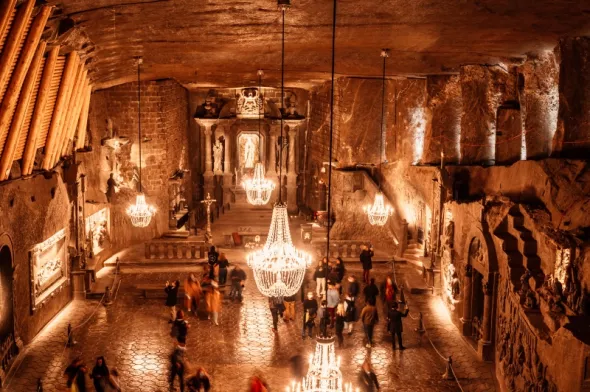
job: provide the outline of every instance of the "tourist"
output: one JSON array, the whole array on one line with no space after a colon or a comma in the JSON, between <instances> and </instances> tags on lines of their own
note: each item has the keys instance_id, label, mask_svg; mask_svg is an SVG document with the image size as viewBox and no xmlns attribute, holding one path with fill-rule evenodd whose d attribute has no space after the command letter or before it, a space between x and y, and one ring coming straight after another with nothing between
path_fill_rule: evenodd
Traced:
<instances>
[{"instance_id":1,"label":"tourist","mask_svg":"<svg viewBox=\"0 0 590 392\"><path fill-rule=\"evenodd\" d=\"M318 298L322 298L325 293L326 289L326 284L327 270L323 262L320 262L315 270L313 278L316 282L316 293Z\"/></svg>"},{"instance_id":2,"label":"tourist","mask_svg":"<svg viewBox=\"0 0 590 392\"><path fill-rule=\"evenodd\" d=\"M329 266L327 276L327 286L332 285L336 286L339 282L338 278L339 278L338 272L336 268L336 264L334 263Z\"/></svg>"},{"instance_id":3,"label":"tourist","mask_svg":"<svg viewBox=\"0 0 590 392\"><path fill-rule=\"evenodd\" d=\"M285 322L294 321L295 315L295 300L296 296L295 294L291 296L284 297L284 305L285 309L283 319Z\"/></svg>"},{"instance_id":4,"label":"tourist","mask_svg":"<svg viewBox=\"0 0 590 392\"><path fill-rule=\"evenodd\" d=\"M90 374L90 377L93 381L94 387L97 392L104 392L108 380L109 374L109 370L106 364L105 360L103 356L97 357L95 365Z\"/></svg>"},{"instance_id":5,"label":"tourist","mask_svg":"<svg viewBox=\"0 0 590 392\"><path fill-rule=\"evenodd\" d=\"M364 288L363 293L365 298L365 302L370 302L368 301L373 300L375 304L376 300L379 294L379 290L376 285L375 283L375 279L374 278L370 278L369 284Z\"/></svg>"},{"instance_id":6,"label":"tourist","mask_svg":"<svg viewBox=\"0 0 590 392\"><path fill-rule=\"evenodd\" d=\"M210 279L214 280L216 276L215 271L215 270L218 266L219 253L216 251L215 246L211 246L208 255L209 277Z\"/></svg>"},{"instance_id":7,"label":"tourist","mask_svg":"<svg viewBox=\"0 0 590 392\"><path fill-rule=\"evenodd\" d=\"M223 286L225 286L227 278L229 263L224 253L220 253L218 262L219 284Z\"/></svg>"},{"instance_id":8,"label":"tourist","mask_svg":"<svg viewBox=\"0 0 590 392\"><path fill-rule=\"evenodd\" d=\"M357 298L347 295L344 302L345 320L345 328L347 329L348 335L352 334L354 324L357 320L356 299Z\"/></svg>"},{"instance_id":9,"label":"tourist","mask_svg":"<svg viewBox=\"0 0 590 392\"><path fill-rule=\"evenodd\" d=\"M338 340L339 348L343 348L343 334L345 323L346 316L344 307L344 303L339 303L336 308L335 327L335 332Z\"/></svg>"},{"instance_id":10,"label":"tourist","mask_svg":"<svg viewBox=\"0 0 590 392\"><path fill-rule=\"evenodd\" d=\"M76 357L66 369L64 373L66 380L66 384L69 392L86 392L86 383L85 374L87 373L87 369L80 358Z\"/></svg>"},{"instance_id":11,"label":"tourist","mask_svg":"<svg viewBox=\"0 0 590 392\"><path fill-rule=\"evenodd\" d=\"M402 319L408 316L409 312L409 308L407 306L405 312L400 312L398 309L398 305L395 301L388 313L389 327L389 331L392 336L392 347L394 351L396 348L396 344L395 339L397 335L398 342L400 351L405 349L402 340L403 324Z\"/></svg>"},{"instance_id":12,"label":"tourist","mask_svg":"<svg viewBox=\"0 0 590 392\"><path fill-rule=\"evenodd\" d=\"M104 390L107 392L121 392L122 390L120 379L120 377L117 369L115 368L114 368L110 370L110 374L108 379L107 388Z\"/></svg>"},{"instance_id":13,"label":"tourist","mask_svg":"<svg viewBox=\"0 0 590 392\"><path fill-rule=\"evenodd\" d=\"M195 374L187 380L187 385L190 392L200 392L202 391L206 392L210 391L211 387L211 378L204 368L201 367L197 369Z\"/></svg>"},{"instance_id":14,"label":"tourist","mask_svg":"<svg viewBox=\"0 0 590 392\"><path fill-rule=\"evenodd\" d=\"M378 313L376 308L374 299L370 299L362 310L360 318L361 318L367 340L366 348L371 348L373 343L373 335L374 327L378 322Z\"/></svg>"},{"instance_id":15,"label":"tourist","mask_svg":"<svg viewBox=\"0 0 590 392\"><path fill-rule=\"evenodd\" d=\"M249 392L267 392L268 390L268 386L266 382L262 377L261 375L256 374L251 377L250 381Z\"/></svg>"},{"instance_id":16,"label":"tourist","mask_svg":"<svg viewBox=\"0 0 590 392\"><path fill-rule=\"evenodd\" d=\"M328 337L328 333L327 332L328 326L330 323L330 315L327 308L327 301L322 299L320 308L318 310L319 326L320 332L320 336L323 337Z\"/></svg>"},{"instance_id":17,"label":"tourist","mask_svg":"<svg viewBox=\"0 0 590 392\"><path fill-rule=\"evenodd\" d=\"M350 275L348 278L348 282L347 295L353 298L359 297L358 296L360 292L360 286L354 275Z\"/></svg>"},{"instance_id":18,"label":"tourist","mask_svg":"<svg viewBox=\"0 0 590 392\"><path fill-rule=\"evenodd\" d=\"M171 335L177 339L178 343L183 343L185 345L188 332L190 326L187 320L184 319L184 312L181 310L179 310L176 315L176 319L173 324Z\"/></svg>"},{"instance_id":19,"label":"tourist","mask_svg":"<svg viewBox=\"0 0 590 392\"><path fill-rule=\"evenodd\" d=\"M318 311L318 306L317 301L313 297L313 293L308 291L307 298L303 304L305 315L305 319L304 327L302 335L305 337L305 328L307 328L309 337L312 337L312 331L315 324L315 319L317 315Z\"/></svg>"},{"instance_id":20,"label":"tourist","mask_svg":"<svg viewBox=\"0 0 590 392\"><path fill-rule=\"evenodd\" d=\"M272 331L277 334L277 328L279 315L282 313L283 302L281 298L279 297L269 297L268 301L273 323L273 326Z\"/></svg>"},{"instance_id":21,"label":"tourist","mask_svg":"<svg viewBox=\"0 0 590 392\"><path fill-rule=\"evenodd\" d=\"M167 295L166 303L165 303L169 310L170 316L169 323L173 323L175 319L176 315L176 307L178 299L177 299L180 283L177 279L172 285L168 280L164 290Z\"/></svg>"},{"instance_id":22,"label":"tourist","mask_svg":"<svg viewBox=\"0 0 590 392\"><path fill-rule=\"evenodd\" d=\"M237 298L240 302L242 299L242 291L244 287L244 283L246 279L246 274L239 265L236 265L230 274L231 286L230 298L232 299Z\"/></svg>"},{"instance_id":23,"label":"tourist","mask_svg":"<svg viewBox=\"0 0 590 392\"><path fill-rule=\"evenodd\" d=\"M329 313L330 321L330 327L334 326L335 315L336 309L340 300L340 295L335 285L328 286L328 290L326 295L327 307Z\"/></svg>"},{"instance_id":24,"label":"tourist","mask_svg":"<svg viewBox=\"0 0 590 392\"><path fill-rule=\"evenodd\" d=\"M363 271L363 278L365 284L369 284L370 272L372 268L372 259L374 252L372 246L368 247L365 245L361 245L360 261L362 265Z\"/></svg>"},{"instance_id":25,"label":"tourist","mask_svg":"<svg viewBox=\"0 0 590 392\"><path fill-rule=\"evenodd\" d=\"M380 387L375 373L371 365L369 357L367 357L362 366L360 375L359 382L363 388L363 391L368 392L373 392L380 389Z\"/></svg>"},{"instance_id":26,"label":"tourist","mask_svg":"<svg viewBox=\"0 0 590 392\"><path fill-rule=\"evenodd\" d=\"M210 289L206 292L206 299L208 315L208 319L212 319L213 322L216 326L219 325L218 320L219 314L221 310L221 296L218 283L213 279Z\"/></svg>"},{"instance_id":27,"label":"tourist","mask_svg":"<svg viewBox=\"0 0 590 392\"><path fill-rule=\"evenodd\" d=\"M201 285L195 275L192 272L185 281L184 285L185 295L185 306L188 312L194 311L194 315L197 315L198 308L202 291Z\"/></svg>"},{"instance_id":28,"label":"tourist","mask_svg":"<svg viewBox=\"0 0 590 392\"><path fill-rule=\"evenodd\" d=\"M178 376L180 388L180 392L184 392L184 380L185 370L187 366L186 352L186 348L184 343L178 343L177 347L176 347L171 356L171 369L169 379L170 390L174 390L174 383L176 376Z\"/></svg>"},{"instance_id":29,"label":"tourist","mask_svg":"<svg viewBox=\"0 0 590 392\"><path fill-rule=\"evenodd\" d=\"M344 276L346 272L344 262L342 258L338 257L335 262L334 271L335 269L338 278L337 281L338 284L341 284L344 278Z\"/></svg>"},{"instance_id":30,"label":"tourist","mask_svg":"<svg viewBox=\"0 0 590 392\"><path fill-rule=\"evenodd\" d=\"M391 277L392 276L387 276L386 280L382 283L380 292L382 301L383 301L385 309L388 310L392 307L393 303L397 302L397 297L398 287Z\"/></svg>"}]
</instances>

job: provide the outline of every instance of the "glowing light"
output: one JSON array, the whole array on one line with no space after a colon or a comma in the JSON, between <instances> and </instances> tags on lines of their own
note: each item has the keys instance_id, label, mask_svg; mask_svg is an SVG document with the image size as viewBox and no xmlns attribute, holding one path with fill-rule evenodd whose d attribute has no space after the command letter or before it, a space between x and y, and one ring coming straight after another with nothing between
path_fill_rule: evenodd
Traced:
<instances>
[{"instance_id":1,"label":"glowing light","mask_svg":"<svg viewBox=\"0 0 590 392\"><path fill-rule=\"evenodd\" d=\"M253 205L266 205L270 200L271 195L276 185L270 180L265 178L265 170L263 164L259 162L255 164L254 172L254 176L243 181L242 185L246 192L248 202Z\"/></svg>"},{"instance_id":2,"label":"glowing light","mask_svg":"<svg viewBox=\"0 0 590 392\"><path fill-rule=\"evenodd\" d=\"M414 130L413 160L412 164L418 164L422 160L424 148L424 144L426 125L425 113L424 108L416 108L411 111L410 125L410 129Z\"/></svg>"},{"instance_id":3,"label":"glowing light","mask_svg":"<svg viewBox=\"0 0 590 392\"><path fill-rule=\"evenodd\" d=\"M251 253L247 256L248 266L252 268L258 289L263 295L271 297L284 297L296 294L302 284L306 269L311 263L311 256L297 249L292 243L288 220L287 205L282 203L277 203L274 207L268 236L265 244L262 249Z\"/></svg>"},{"instance_id":4,"label":"glowing light","mask_svg":"<svg viewBox=\"0 0 590 392\"><path fill-rule=\"evenodd\" d=\"M370 224L376 226L383 226L387 222L388 218L392 215L393 211L392 207L388 205L386 206L384 201L384 197L382 192L378 192L375 196L374 204L370 205L365 205L364 210L368 216Z\"/></svg>"},{"instance_id":5,"label":"glowing light","mask_svg":"<svg viewBox=\"0 0 590 392\"><path fill-rule=\"evenodd\" d=\"M132 225L136 227L147 227L150 223L153 216L155 215L156 211L155 207L146 203L145 196L144 194L138 194L136 197L136 203L128 207L126 211L131 220Z\"/></svg>"},{"instance_id":6,"label":"glowing light","mask_svg":"<svg viewBox=\"0 0 590 392\"><path fill-rule=\"evenodd\" d=\"M315 352L310 358L308 374L301 382L294 382L286 388L286 392L353 392L353 388L351 383L344 385L342 374L340 370L340 358L336 359L334 345L335 337L330 337L326 338L318 337Z\"/></svg>"}]
</instances>

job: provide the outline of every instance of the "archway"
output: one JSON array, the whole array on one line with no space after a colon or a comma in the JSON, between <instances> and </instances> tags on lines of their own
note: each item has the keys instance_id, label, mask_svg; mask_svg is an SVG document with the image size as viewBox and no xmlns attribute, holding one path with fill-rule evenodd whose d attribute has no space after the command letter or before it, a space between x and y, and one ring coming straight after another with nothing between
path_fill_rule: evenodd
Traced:
<instances>
[{"instance_id":1,"label":"archway","mask_svg":"<svg viewBox=\"0 0 590 392\"><path fill-rule=\"evenodd\" d=\"M18 347L16 343L14 327L14 312L13 289L13 272L12 253L8 245L3 245L0 249L0 365L1 369L0 376L0 383L4 383L4 378L18 352Z\"/></svg>"}]
</instances>

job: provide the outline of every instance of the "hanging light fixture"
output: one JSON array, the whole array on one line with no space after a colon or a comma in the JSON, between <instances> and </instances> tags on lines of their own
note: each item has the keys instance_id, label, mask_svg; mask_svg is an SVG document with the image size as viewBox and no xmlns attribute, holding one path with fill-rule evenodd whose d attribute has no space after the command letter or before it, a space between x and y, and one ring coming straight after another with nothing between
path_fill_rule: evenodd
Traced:
<instances>
[{"instance_id":1,"label":"hanging light fixture","mask_svg":"<svg viewBox=\"0 0 590 392\"><path fill-rule=\"evenodd\" d=\"M382 181L380 179L379 184L379 191L376 193L374 203L371 205L367 205L364 207L364 211L368 216L370 224L376 226L381 226L385 225L390 215L394 212L391 206L385 204L383 193L381 191L381 185ZM382 113L381 120L380 143L380 174L382 174L383 150L384 111L385 105L385 72L386 60L389 55L389 49L382 49L381 54L383 58L382 92Z\"/></svg>"},{"instance_id":2,"label":"hanging light fixture","mask_svg":"<svg viewBox=\"0 0 590 392\"><path fill-rule=\"evenodd\" d=\"M311 256L304 252L299 250L293 245L290 232L287 208L287 204L282 201L282 165L279 165L279 201L274 205L269 232L266 242L262 249L247 255L247 264L252 268L256 284L259 290L263 295L271 297L282 297L294 295L300 288L304 278L306 268L311 264ZM278 4L282 14L282 47L281 92L281 107L284 108L284 53L285 31L285 13L291 2L284 0L279 0ZM283 115L281 111L281 143L283 139ZM282 147L279 153L279 162L282 162Z\"/></svg>"},{"instance_id":3,"label":"hanging light fixture","mask_svg":"<svg viewBox=\"0 0 590 392\"><path fill-rule=\"evenodd\" d=\"M137 89L138 97L138 129L139 163L139 193L136 197L136 203L128 207L126 211L130 218L133 226L142 228L148 226L156 212L155 207L146 203L145 196L142 191L142 163L141 146L142 142L141 127L141 101L140 78L140 66L142 63L142 58L137 58L137 69L138 85Z\"/></svg>"},{"instance_id":4,"label":"hanging light fixture","mask_svg":"<svg viewBox=\"0 0 590 392\"><path fill-rule=\"evenodd\" d=\"M266 205L270 200L271 194L275 187L274 183L270 180L265 178L265 170L264 165L261 161L261 113L262 105L259 105L258 112L258 125L259 147L258 162L255 164L253 177L245 179L242 183L243 188L245 189L248 202L253 205ZM259 95L261 92L261 79L263 74L263 70L258 70L258 87Z\"/></svg>"}]
</instances>

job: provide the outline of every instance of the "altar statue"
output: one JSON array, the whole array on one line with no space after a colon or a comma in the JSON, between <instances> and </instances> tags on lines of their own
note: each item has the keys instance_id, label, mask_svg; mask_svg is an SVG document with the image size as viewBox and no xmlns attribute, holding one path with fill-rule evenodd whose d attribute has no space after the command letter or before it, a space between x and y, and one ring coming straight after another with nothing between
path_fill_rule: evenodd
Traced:
<instances>
[{"instance_id":1,"label":"altar statue","mask_svg":"<svg viewBox=\"0 0 590 392\"><path fill-rule=\"evenodd\" d=\"M255 153L256 147L252 139L252 137L248 137L244 146L244 167L247 168L254 168L255 162Z\"/></svg>"},{"instance_id":2,"label":"altar statue","mask_svg":"<svg viewBox=\"0 0 590 392\"><path fill-rule=\"evenodd\" d=\"M217 173L221 173L222 171L222 157L223 147L220 141L216 140L214 147L213 145L214 165L214 172Z\"/></svg>"}]
</instances>

